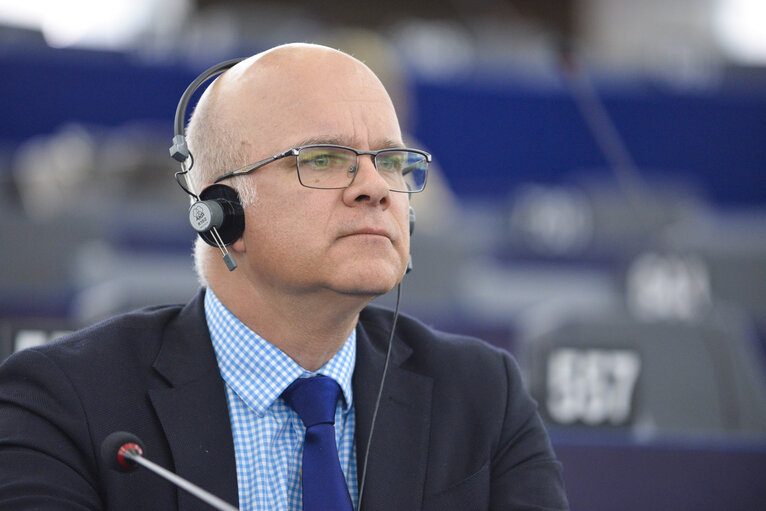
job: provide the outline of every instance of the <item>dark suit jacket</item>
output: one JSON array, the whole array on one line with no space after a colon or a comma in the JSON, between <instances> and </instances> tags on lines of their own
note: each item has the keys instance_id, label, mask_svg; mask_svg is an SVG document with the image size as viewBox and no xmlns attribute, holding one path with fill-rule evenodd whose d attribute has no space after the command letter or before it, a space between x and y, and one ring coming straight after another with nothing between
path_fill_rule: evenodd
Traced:
<instances>
[{"instance_id":1,"label":"dark suit jacket","mask_svg":"<svg viewBox=\"0 0 766 511\"><path fill-rule=\"evenodd\" d=\"M63 341L17 353L0 368L0 509L115 510L207 510L208 506L142 468L127 474L112 471L99 460L100 443L113 431L126 430L143 439L145 456L232 503L237 503L236 467L225 392L208 332L201 293L187 306L159 306L120 316L74 334ZM534 405L523 388L518 369L510 355L476 340L437 332L410 318L401 316L373 439L363 504L363 510L558 510L567 508L560 470ZM357 356L353 387L356 410L358 467L361 474L374 404L383 367L392 311L370 306L361 313L357 334Z\"/></svg>"}]
</instances>

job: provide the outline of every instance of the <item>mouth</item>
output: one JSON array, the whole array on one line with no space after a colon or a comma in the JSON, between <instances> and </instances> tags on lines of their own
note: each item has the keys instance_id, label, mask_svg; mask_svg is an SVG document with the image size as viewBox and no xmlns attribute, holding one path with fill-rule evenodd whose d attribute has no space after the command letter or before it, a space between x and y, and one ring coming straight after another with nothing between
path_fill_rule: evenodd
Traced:
<instances>
[{"instance_id":1,"label":"mouth","mask_svg":"<svg viewBox=\"0 0 766 511\"><path fill-rule=\"evenodd\" d=\"M354 236L373 236L382 237L388 239L392 241L392 237L387 231L383 229L371 228L362 228L343 234L338 238L342 238Z\"/></svg>"}]
</instances>

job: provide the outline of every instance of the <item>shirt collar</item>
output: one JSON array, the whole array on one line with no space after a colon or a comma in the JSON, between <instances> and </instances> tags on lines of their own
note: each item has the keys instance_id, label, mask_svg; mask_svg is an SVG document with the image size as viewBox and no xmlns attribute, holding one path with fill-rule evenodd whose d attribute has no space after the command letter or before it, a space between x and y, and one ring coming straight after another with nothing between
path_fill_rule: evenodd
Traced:
<instances>
[{"instance_id":1,"label":"shirt collar","mask_svg":"<svg viewBox=\"0 0 766 511\"><path fill-rule=\"evenodd\" d=\"M224 380L231 388L258 416L262 416L292 382L299 377L320 374L333 378L341 387L345 400L344 410L348 410L353 403L352 380L356 355L356 329L352 330L351 334L338 352L321 368L313 373L304 369L282 351L245 325L225 307L211 290L207 289L205 295L205 313L220 372Z\"/></svg>"}]
</instances>

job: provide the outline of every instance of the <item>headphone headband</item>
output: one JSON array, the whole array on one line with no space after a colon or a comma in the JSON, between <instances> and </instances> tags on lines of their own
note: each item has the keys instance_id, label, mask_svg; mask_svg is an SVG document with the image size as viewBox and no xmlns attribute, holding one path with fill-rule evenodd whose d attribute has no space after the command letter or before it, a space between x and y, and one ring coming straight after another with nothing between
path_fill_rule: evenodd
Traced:
<instances>
[{"instance_id":1,"label":"headphone headband","mask_svg":"<svg viewBox=\"0 0 766 511\"><path fill-rule=\"evenodd\" d=\"M206 81L232 67L238 63L244 60L244 58L235 58L217 64L209 68L202 73L188 86L180 99L176 109L174 124L174 136L169 151L172 158L182 163L186 161L190 154L186 141L184 128L185 114L192 96L197 89Z\"/></svg>"}]
</instances>

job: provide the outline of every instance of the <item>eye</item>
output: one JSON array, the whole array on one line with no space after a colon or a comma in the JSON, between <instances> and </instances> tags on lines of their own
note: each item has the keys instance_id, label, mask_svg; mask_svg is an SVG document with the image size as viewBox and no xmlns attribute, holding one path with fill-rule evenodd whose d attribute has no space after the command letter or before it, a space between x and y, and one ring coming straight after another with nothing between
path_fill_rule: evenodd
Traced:
<instances>
[{"instance_id":1,"label":"eye","mask_svg":"<svg viewBox=\"0 0 766 511\"><path fill-rule=\"evenodd\" d=\"M333 171L343 169L348 169L353 163L353 158L344 151L336 150L328 150L324 148L316 148L312 149L306 149L302 150L299 156L299 164L302 168L320 171Z\"/></svg>"},{"instance_id":2,"label":"eye","mask_svg":"<svg viewBox=\"0 0 766 511\"><path fill-rule=\"evenodd\" d=\"M377 165L379 171L383 171L396 172L401 170L403 161L401 155L391 154L378 154Z\"/></svg>"},{"instance_id":3,"label":"eye","mask_svg":"<svg viewBox=\"0 0 766 511\"><path fill-rule=\"evenodd\" d=\"M310 157L307 162L317 168L321 169L326 168L331 165L334 159L332 155L326 153L324 154L316 154Z\"/></svg>"}]
</instances>

